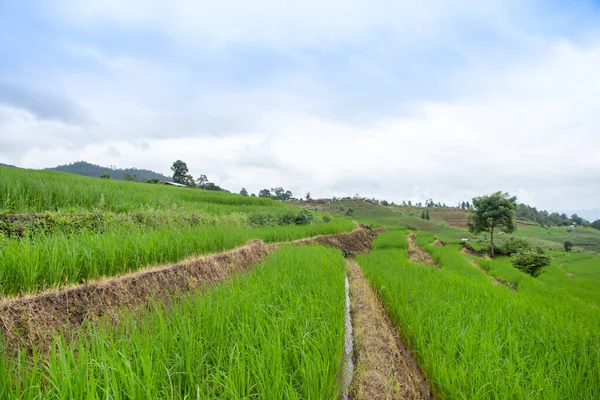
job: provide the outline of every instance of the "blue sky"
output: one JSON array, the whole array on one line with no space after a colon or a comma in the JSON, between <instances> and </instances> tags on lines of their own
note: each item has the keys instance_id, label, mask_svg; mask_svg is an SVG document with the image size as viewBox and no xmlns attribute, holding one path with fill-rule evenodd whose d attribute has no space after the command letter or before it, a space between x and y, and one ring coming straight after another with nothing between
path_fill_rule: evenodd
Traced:
<instances>
[{"instance_id":1,"label":"blue sky","mask_svg":"<svg viewBox=\"0 0 600 400\"><path fill-rule=\"evenodd\" d=\"M555 210L596 209L600 186L600 38L600 3L589 1L433 1L345 0L286 2L271 0L221 2L137 0L114 2L95 0L0 1L0 161L37 169L82 159L104 165L133 166L167 172L173 159L185 159L194 175L203 173L230 190L283 186L299 194L309 191L318 196L358 194L400 201L430 198L451 203L503 189L534 205ZM588 217L600 217L600 211L592 211Z\"/></svg>"}]
</instances>

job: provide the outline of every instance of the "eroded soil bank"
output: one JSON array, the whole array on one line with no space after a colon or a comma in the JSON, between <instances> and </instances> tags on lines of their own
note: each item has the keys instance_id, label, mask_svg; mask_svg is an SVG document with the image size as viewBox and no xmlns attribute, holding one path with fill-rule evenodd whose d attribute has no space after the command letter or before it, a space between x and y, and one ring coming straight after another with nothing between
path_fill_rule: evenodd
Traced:
<instances>
[{"instance_id":1,"label":"eroded soil bank","mask_svg":"<svg viewBox=\"0 0 600 400\"><path fill-rule=\"evenodd\" d=\"M408 257L411 262L428 264L431 265L435 265L440 266L436 262L427 251L424 250L413 241L416 237L415 233L411 233L406 236L408 244Z\"/></svg>"},{"instance_id":2,"label":"eroded soil bank","mask_svg":"<svg viewBox=\"0 0 600 400\"><path fill-rule=\"evenodd\" d=\"M168 303L190 291L197 290L222 281L235 274L248 271L281 244L266 244L258 239L238 248L226 252L191 259L172 265L143 269L131 274L67 288L24 297L3 299L0 303L0 337L4 337L8 349L16 352L18 348L25 348L30 352L35 348L45 348L57 331L63 331L66 337L73 336L86 320L95 320L103 315L117 319L120 310L124 308L134 309L142 306L152 300L162 301ZM352 232L340 234L319 236L296 241L291 243L300 244L319 243L341 249L347 256L369 251L372 240L376 233L362 226Z\"/></svg>"},{"instance_id":3,"label":"eroded soil bank","mask_svg":"<svg viewBox=\"0 0 600 400\"><path fill-rule=\"evenodd\" d=\"M404 344L382 305L360 270L359 266L353 261L347 260L346 268L350 286L351 317L353 326L354 342L354 360L355 370L350 387L349 398L353 400L392 399L434 399L426 379L419 369L416 362Z\"/></svg>"}]
</instances>

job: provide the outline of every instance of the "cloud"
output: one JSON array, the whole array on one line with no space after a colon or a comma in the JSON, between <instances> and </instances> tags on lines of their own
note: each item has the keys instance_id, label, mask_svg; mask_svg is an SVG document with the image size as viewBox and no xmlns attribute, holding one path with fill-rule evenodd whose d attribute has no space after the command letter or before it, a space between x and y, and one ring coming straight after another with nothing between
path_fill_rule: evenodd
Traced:
<instances>
[{"instance_id":1,"label":"cloud","mask_svg":"<svg viewBox=\"0 0 600 400\"><path fill-rule=\"evenodd\" d=\"M25 110L34 115L39 119L60 121L69 124L78 124L85 123L87 118L84 111L76 104L68 99L54 93L41 91L23 86L0 82L0 104Z\"/></svg>"},{"instance_id":2,"label":"cloud","mask_svg":"<svg viewBox=\"0 0 600 400\"><path fill-rule=\"evenodd\" d=\"M13 95L0 106L0 161L31 167L45 167L81 159L100 164L149 168L165 173L175 158L185 159L193 175L206 174L216 183L236 191L244 187L252 192L276 186L290 188L297 196L309 191L316 197L355 194L398 201L432 199L453 204L483 193L506 190L539 207L552 209L592 208L600 192L599 82L596 71L600 69L600 33L597 9L581 5L565 10L544 2L490 1L439 1L411 2L380 0L373 1L285 2L263 0L258 3L137 0L123 2L58 1L39 3L40 17L65 34L51 36L50 45L58 66L46 72L57 89L41 84L38 93L60 93L36 105L34 95ZM12 85L26 88L24 81L40 82L39 72L29 71Z\"/></svg>"}]
</instances>

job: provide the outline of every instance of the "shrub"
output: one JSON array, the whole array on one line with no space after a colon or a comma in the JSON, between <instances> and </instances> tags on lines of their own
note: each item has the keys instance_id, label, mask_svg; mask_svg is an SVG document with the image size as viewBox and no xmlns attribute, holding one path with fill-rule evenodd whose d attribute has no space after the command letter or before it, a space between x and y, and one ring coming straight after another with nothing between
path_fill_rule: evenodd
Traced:
<instances>
[{"instance_id":1,"label":"shrub","mask_svg":"<svg viewBox=\"0 0 600 400\"><path fill-rule=\"evenodd\" d=\"M251 225L258 226L262 226L279 225L280 219L273 213L255 213L250 216L248 220Z\"/></svg>"},{"instance_id":2,"label":"shrub","mask_svg":"<svg viewBox=\"0 0 600 400\"><path fill-rule=\"evenodd\" d=\"M570 252L571 251L573 247L573 243L572 242L567 240L567 241L564 242L564 249L566 252Z\"/></svg>"},{"instance_id":3,"label":"shrub","mask_svg":"<svg viewBox=\"0 0 600 400\"><path fill-rule=\"evenodd\" d=\"M291 225L295 223L296 216L295 215L293 212L294 211L288 211L282 215L280 220L282 225Z\"/></svg>"},{"instance_id":4,"label":"shrub","mask_svg":"<svg viewBox=\"0 0 600 400\"><path fill-rule=\"evenodd\" d=\"M550 257L544 254L540 254L538 251L527 249L513 254L511 257L511 261L514 267L534 277L540 276L543 267L550 265Z\"/></svg>"},{"instance_id":5,"label":"shrub","mask_svg":"<svg viewBox=\"0 0 600 400\"><path fill-rule=\"evenodd\" d=\"M496 249L497 254L510 256L516 253L532 249L531 243L524 239L516 238L511 238L506 240L503 245Z\"/></svg>"},{"instance_id":6,"label":"shrub","mask_svg":"<svg viewBox=\"0 0 600 400\"><path fill-rule=\"evenodd\" d=\"M298 225L306 225L311 223L313 219L313 214L310 210L304 209L300 211L296 217L295 222Z\"/></svg>"},{"instance_id":7,"label":"shrub","mask_svg":"<svg viewBox=\"0 0 600 400\"><path fill-rule=\"evenodd\" d=\"M323 217L323 222L328 223L332 221L332 216L328 214L324 214Z\"/></svg>"},{"instance_id":8,"label":"shrub","mask_svg":"<svg viewBox=\"0 0 600 400\"><path fill-rule=\"evenodd\" d=\"M352 216L354 212L355 211L351 208L348 208L348 209L345 214L347 216Z\"/></svg>"}]
</instances>

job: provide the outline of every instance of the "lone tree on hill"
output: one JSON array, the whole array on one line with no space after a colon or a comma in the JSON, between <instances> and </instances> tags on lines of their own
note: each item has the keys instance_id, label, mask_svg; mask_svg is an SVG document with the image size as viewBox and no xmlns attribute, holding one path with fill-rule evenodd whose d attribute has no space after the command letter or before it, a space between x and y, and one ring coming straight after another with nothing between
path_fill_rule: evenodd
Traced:
<instances>
[{"instance_id":1,"label":"lone tree on hill","mask_svg":"<svg viewBox=\"0 0 600 400\"><path fill-rule=\"evenodd\" d=\"M244 188L242 188L240 192L241 195L243 196L247 196L249 195L247 190Z\"/></svg>"},{"instance_id":2,"label":"lone tree on hill","mask_svg":"<svg viewBox=\"0 0 600 400\"><path fill-rule=\"evenodd\" d=\"M181 160L178 160L173 163L171 169L173 172L173 182L186 185L189 183L188 179L189 171L186 163Z\"/></svg>"},{"instance_id":3,"label":"lone tree on hill","mask_svg":"<svg viewBox=\"0 0 600 400\"><path fill-rule=\"evenodd\" d=\"M503 193L499 191L491 195L473 198L473 212L469 217L468 227L470 232L476 234L483 232L490 232L490 246L491 256L494 257L494 230L498 227L502 227L507 234L516 231L516 225L514 219L516 207L517 208L516 197L512 197L507 193Z\"/></svg>"}]
</instances>

